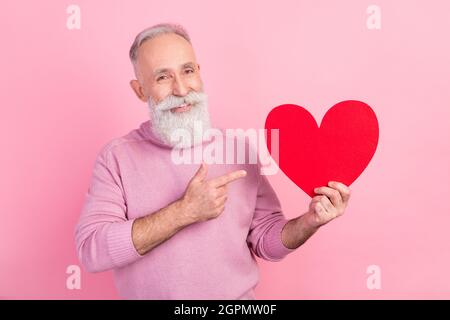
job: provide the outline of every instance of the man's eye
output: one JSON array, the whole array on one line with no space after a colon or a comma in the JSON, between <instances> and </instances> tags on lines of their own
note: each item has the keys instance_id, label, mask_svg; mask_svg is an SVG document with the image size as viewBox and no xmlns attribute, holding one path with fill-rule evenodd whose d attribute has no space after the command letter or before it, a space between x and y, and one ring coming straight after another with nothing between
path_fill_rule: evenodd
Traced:
<instances>
[{"instance_id":1,"label":"man's eye","mask_svg":"<svg viewBox=\"0 0 450 320\"><path fill-rule=\"evenodd\" d=\"M185 72L188 73L194 73L194 70L192 69L186 69Z\"/></svg>"},{"instance_id":2,"label":"man's eye","mask_svg":"<svg viewBox=\"0 0 450 320\"><path fill-rule=\"evenodd\" d=\"M163 80L167 79L167 76L161 76L157 78L157 81Z\"/></svg>"}]
</instances>

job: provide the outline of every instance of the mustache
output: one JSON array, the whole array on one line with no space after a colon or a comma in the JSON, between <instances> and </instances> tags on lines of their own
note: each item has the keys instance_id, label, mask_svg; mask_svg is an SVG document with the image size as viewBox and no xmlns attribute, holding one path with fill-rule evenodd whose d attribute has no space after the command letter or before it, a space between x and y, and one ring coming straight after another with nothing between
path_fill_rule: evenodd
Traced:
<instances>
[{"instance_id":1,"label":"mustache","mask_svg":"<svg viewBox=\"0 0 450 320\"><path fill-rule=\"evenodd\" d=\"M205 93L201 92L191 91L185 96L181 97L173 95L169 95L156 105L150 97L149 101L152 107L153 105L156 111L166 111L179 106L185 103L194 106L200 103L206 102L207 97Z\"/></svg>"}]
</instances>

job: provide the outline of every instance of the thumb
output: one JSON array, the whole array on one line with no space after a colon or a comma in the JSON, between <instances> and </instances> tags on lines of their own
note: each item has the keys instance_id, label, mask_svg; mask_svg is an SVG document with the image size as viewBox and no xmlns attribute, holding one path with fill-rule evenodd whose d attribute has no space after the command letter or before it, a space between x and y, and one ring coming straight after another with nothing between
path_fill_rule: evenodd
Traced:
<instances>
[{"instance_id":1,"label":"thumb","mask_svg":"<svg viewBox=\"0 0 450 320\"><path fill-rule=\"evenodd\" d=\"M202 181L206 178L208 170L207 165L206 163L202 162L202 163L192 179L193 180Z\"/></svg>"}]
</instances>

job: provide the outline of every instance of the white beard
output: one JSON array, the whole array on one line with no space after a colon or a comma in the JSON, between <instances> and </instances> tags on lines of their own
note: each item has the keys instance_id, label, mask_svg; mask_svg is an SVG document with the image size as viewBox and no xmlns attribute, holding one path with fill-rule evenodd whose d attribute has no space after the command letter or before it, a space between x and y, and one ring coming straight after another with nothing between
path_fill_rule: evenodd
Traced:
<instances>
[{"instance_id":1,"label":"white beard","mask_svg":"<svg viewBox=\"0 0 450 320\"><path fill-rule=\"evenodd\" d=\"M153 131L164 143L176 148L185 148L193 146L202 142L204 132L210 129L210 119L207 104L207 95L203 92L190 91L185 97L179 97L172 95L167 97L156 105L150 97L148 103L152 126ZM178 106L184 103L190 103L192 106L190 110L181 113L171 112L170 109Z\"/></svg>"}]
</instances>

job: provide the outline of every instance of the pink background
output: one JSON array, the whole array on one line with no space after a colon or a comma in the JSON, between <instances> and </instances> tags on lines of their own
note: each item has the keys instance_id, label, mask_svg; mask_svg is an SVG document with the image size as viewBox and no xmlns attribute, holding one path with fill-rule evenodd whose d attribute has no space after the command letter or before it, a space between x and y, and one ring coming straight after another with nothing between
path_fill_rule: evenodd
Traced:
<instances>
[{"instance_id":1,"label":"pink background","mask_svg":"<svg viewBox=\"0 0 450 320\"><path fill-rule=\"evenodd\" d=\"M73 238L73 232L89 182L94 159L101 146L113 138L125 134L148 118L146 105L137 100L128 85L132 73L127 54L135 34L143 28L159 22L171 21L183 24L190 32L201 67L213 119L217 125L230 128L262 128L268 111L279 104L294 103L308 108L318 121L333 104L346 99L362 100L375 108L380 124L380 141L377 152L365 172L351 187L353 195L345 216L326 226L301 248L281 262L272 263L260 260L261 280L257 290L257 299L358 298L450 298L450 231L450 169L450 107L449 103L450 47L448 40L450 6L448 1L377 1L382 13L382 30L369 30L366 25L368 1L110 1L74 1L81 9L81 30L67 30L66 25L68 1L10 1L0 4L1 42L0 76L2 116L0 129L1 149L0 298L57 298L66 299L117 298L111 273L91 274L82 271L82 290L66 289L67 265L78 264ZM310 199L281 172L270 178L282 202L286 216L292 218L304 212ZM373 263L381 268L381 290L368 290L366 268Z\"/></svg>"}]
</instances>

